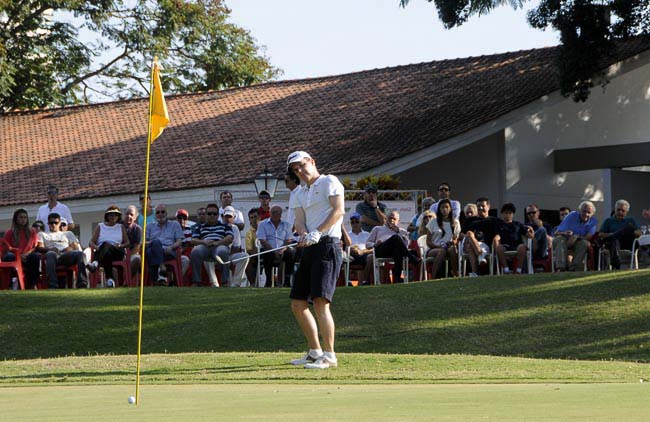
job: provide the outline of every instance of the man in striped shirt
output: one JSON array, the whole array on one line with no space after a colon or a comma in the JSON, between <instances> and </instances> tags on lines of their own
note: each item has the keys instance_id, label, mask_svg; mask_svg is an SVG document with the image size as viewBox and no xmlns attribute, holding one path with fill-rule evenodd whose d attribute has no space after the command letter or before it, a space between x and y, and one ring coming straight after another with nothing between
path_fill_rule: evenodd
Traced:
<instances>
[{"instance_id":1,"label":"man in striped shirt","mask_svg":"<svg viewBox=\"0 0 650 422\"><path fill-rule=\"evenodd\" d=\"M202 286L201 273L201 268L204 261L215 261L218 255L224 262L230 260L230 246L234 239L232 228L228 225L219 222L219 208L217 204L208 204L206 208L206 223L193 233L192 238L192 244L194 247L190 255L192 266L192 281L195 286ZM229 283L230 275L229 267L222 269L222 284L226 285ZM218 284L213 284L214 287L218 287Z\"/></svg>"}]
</instances>

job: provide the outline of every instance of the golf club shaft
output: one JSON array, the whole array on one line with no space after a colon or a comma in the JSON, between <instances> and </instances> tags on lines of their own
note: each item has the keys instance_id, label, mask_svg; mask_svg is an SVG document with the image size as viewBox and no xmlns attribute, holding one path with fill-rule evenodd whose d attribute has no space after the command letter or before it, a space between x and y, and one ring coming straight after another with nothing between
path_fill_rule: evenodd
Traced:
<instances>
[{"instance_id":1,"label":"golf club shaft","mask_svg":"<svg viewBox=\"0 0 650 422\"><path fill-rule=\"evenodd\" d=\"M243 260L262 255L267 253L276 251L281 249L290 248L295 246L295 244L291 244L293 245L284 245L280 247L275 248L266 250L255 254L249 255L231 260L223 262L220 257L217 256L216 259L217 263L224 265L226 265Z\"/></svg>"}]
</instances>

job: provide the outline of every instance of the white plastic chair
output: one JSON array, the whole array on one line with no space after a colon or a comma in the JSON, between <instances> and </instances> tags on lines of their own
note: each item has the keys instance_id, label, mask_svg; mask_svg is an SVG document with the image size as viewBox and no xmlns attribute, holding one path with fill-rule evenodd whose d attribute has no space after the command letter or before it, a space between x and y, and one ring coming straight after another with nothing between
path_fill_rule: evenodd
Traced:
<instances>
[{"instance_id":1,"label":"white plastic chair","mask_svg":"<svg viewBox=\"0 0 650 422\"><path fill-rule=\"evenodd\" d=\"M469 254L464 252L465 241L468 237L464 236L459 245L458 252L458 257L459 263L458 267L459 271L459 276L464 277L467 273L467 261L469 258ZM493 258L494 252L492 249L487 255L489 266L489 275L494 275L494 265Z\"/></svg>"},{"instance_id":2,"label":"white plastic chair","mask_svg":"<svg viewBox=\"0 0 650 422\"><path fill-rule=\"evenodd\" d=\"M379 275L379 271L380 267L384 266L387 264L394 264L394 260L391 258L378 258L373 247L373 255L372 257L373 261L373 265L374 285L380 285ZM403 271L405 274L404 279L404 283L408 283L408 258L404 257L403 260Z\"/></svg>"},{"instance_id":3,"label":"white plastic chair","mask_svg":"<svg viewBox=\"0 0 650 422\"><path fill-rule=\"evenodd\" d=\"M435 257L428 257L427 253L430 249L427 244L427 235L423 235L417 238L417 243L420 251L420 255L422 260L421 263L420 280L428 280L429 276L427 267L427 263L435 261ZM449 276L449 260L445 257L445 276ZM435 274L431 276L435 278Z\"/></svg>"}]
</instances>

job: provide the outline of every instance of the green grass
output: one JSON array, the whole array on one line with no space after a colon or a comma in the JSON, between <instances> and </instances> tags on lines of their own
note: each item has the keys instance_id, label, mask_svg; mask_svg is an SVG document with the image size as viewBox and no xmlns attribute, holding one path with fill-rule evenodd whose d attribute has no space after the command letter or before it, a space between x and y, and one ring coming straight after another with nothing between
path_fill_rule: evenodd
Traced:
<instances>
[{"instance_id":1,"label":"green grass","mask_svg":"<svg viewBox=\"0 0 650 422\"><path fill-rule=\"evenodd\" d=\"M404 285L338 289L333 308L337 326L337 351L345 353L449 354L505 356L552 359L611 360L650 362L650 271L496 277L444 280ZM304 341L290 312L287 289L231 289L147 288L145 293L143 353L246 352L300 352L304 350ZM0 292L0 359L26 359L76 355L117 354L134 354L136 350L138 289L60 291Z\"/></svg>"},{"instance_id":2,"label":"green grass","mask_svg":"<svg viewBox=\"0 0 650 422\"><path fill-rule=\"evenodd\" d=\"M627 384L547 385L464 385L448 386L426 385L345 385L341 386L299 385L180 385L148 386L142 390L140 406L127 405L127 397L134 392L126 386L96 386L45 388L6 388L1 390L0 405L3 420L27 422L55 421L68 422L98 422L122 420L159 422L189 420L194 422L209 421L266 421L270 422L339 421L370 422L397 421L564 421L575 420L595 422L627 421L647 421L650 410L649 387L644 384Z\"/></svg>"}]
</instances>

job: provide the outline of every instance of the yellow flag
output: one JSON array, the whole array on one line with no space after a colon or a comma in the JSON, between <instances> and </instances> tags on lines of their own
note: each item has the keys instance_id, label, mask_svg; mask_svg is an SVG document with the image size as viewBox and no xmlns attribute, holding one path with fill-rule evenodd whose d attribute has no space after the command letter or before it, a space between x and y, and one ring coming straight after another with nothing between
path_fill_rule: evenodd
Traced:
<instances>
[{"instance_id":1,"label":"yellow flag","mask_svg":"<svg viewBox=\"0 0 650 422\"><path fill-rule=\"evenodd\" d=\"M153 70L153 84L151 112L151 142L161 135L165 127L170 121L164 96L161 85L159 71L158 63L154 61Z\"/></svg>"}]
</instances>

